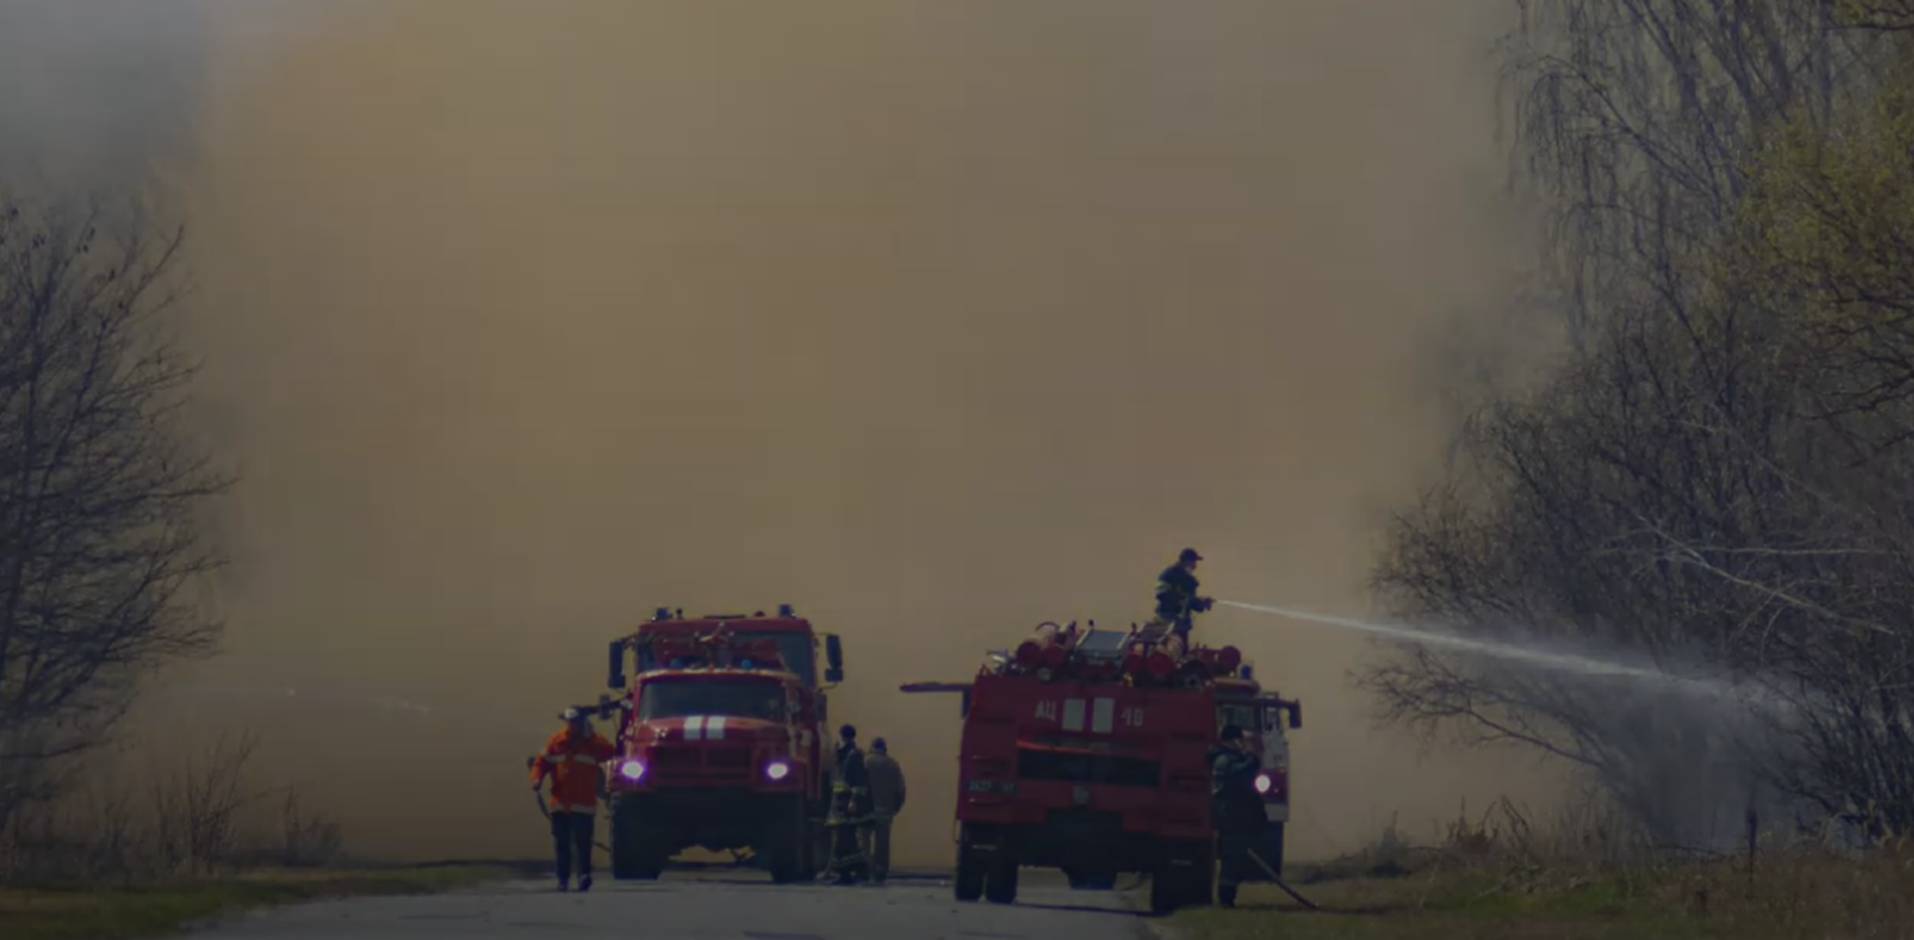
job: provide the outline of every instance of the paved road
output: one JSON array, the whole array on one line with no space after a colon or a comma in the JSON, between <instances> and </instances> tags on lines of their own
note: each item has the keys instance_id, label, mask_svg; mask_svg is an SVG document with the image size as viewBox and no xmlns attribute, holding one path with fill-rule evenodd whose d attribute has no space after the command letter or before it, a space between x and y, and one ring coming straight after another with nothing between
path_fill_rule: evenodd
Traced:
<instances>
[{"instance_id":1,"label":"paved road","mask_svg":"<svg viewBox=\"0 0 1914 940\"><path fill-rule=\"evenodd\" d=\"M1145 940L1151 936L1146 922L1134 912L1134 898L1111 892L1075 892L1035 871L1025 871L1017 905L957 904L946 881L896 881L884 888L839 888L823 885L773 886L760 877L672 874L655 883L601 882L589 895L557 894L544 882L508 882L450 894L418 897L364 898L311 904L240 916L193 935L200 940L313 940L317 938L522 938L686 940L924 940Z\"/></svg>"}]
</instances>

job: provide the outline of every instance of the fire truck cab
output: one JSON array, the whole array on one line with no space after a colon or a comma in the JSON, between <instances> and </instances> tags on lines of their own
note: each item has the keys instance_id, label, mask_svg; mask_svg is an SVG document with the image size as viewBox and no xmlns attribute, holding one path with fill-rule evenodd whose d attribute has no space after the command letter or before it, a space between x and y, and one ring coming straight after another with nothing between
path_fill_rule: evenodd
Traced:
<instances>
[{"instance_id":1,"label":"fire truck cab","mask_svg":"<svg viewBox=\"0 0 1914 940\"><path fill-rule=\"evenodd\" d=\"M1014 902L1020 866L1062 868L1077 886L1109 886L1121 871L1151 875L1151 907L1158 912L1209 902L1214 882L1214 841L1208 755L1231 703L1245 690L1256 703L1255 687L1223 684L1238 674L1241 656L1233 647L1173 652L1153 637L1045 623L1013 652L992 653L974 680L967 683L918 683L901 687L908 692L962 692L964 717L956 814L959 832L954 891L959 901Z\"/></svg>"},{"instance_id":2,"label":"fire truck cab","mask_svg":"<svg viewBox=\"0 0 1914 940\"><path fill-rule=\"evenodd\" d=\"M711 851L750 851L779 883L811 878L825 857L822 848L830 772L825 689L842 679L841 648L836 636L823 636L825 661L820 684L819 635L786 605L777 615L718 615L688 619L665 608L632 634L611 644L609 686L629 690L618 703L623 714L615 758L607 775L611 806L612 867L614 878L656 879L672 856L695 846ZM635 673L628 682L624 665L635 659Z\"/></svg>"},{"instance_id":3,"label":"fire truck cab","mask_svg":"<svg viewBox=\"0 0 1914 940\"><path fill-rule=\"evenodd\" d=\"M1243 730L1253 750L1261 755L1262 770L1256 779L1256 788L1263 798L1268 825L1260 855L1279 874L1283 866L1285 829L1289 814L1290 790L1290 757L1285 730L1301 726L1301 702L1281 698L1273 693L1265 694L1254 678L1251 666L1241 665L1235 675L1217 678L1217 726L1236 725ZM1263 872L1252 870L1250 880L1266 880Z\"/></svg>"}]
</instances>

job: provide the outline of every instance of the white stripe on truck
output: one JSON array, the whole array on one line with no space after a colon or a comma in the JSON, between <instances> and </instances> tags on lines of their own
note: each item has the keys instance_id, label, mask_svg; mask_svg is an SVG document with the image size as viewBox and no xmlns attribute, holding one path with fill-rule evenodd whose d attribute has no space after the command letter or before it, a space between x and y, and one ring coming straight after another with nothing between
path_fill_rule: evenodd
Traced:
<instances>
[{"instance_id":1,"label":"white stripe on truck","mask_svg":"<svg viewBox=\"0 0 1914 940\"><path fill-rule=\"evenodd\" d=\"M712 716L706 719L706 740L723 740L725 735L726 720L725 716Z\"/></svg>"},{"instance_id":2,"label":"white stripe on truck","mask_svg":"<svg viewBox=\"0 0 1914 940\"><path fill-rule=\"evenodd\" d=\"M1066 699L1064 703L1063 719L1062 724L1063 730L1080 732L1084 729L1085 719L1085 699Z\"/></svg>"},{"instance_id":3,"label":"white stripe on truck","mask_svg":"<svg viewBox=\"0 0 1914 940\"><path fill-rule=\"evenodd\" d=\"M1113 730L1114 722L1114 698L1101 697L1094 700L1092 727L1093 732L1103 734L1109 733Z\"/></svg>"},{"instance_id":4,"label":"white stripe on truck","mask_svg":"<svg viewBox=\"0 0 1914 940\"><path fill-rule=\"evenodd\" d=\"M696 741L703 740L704 734L705 716L693 716L686 719L684 723L685 739L689 741Z\"/></svg>"}]
</instances>

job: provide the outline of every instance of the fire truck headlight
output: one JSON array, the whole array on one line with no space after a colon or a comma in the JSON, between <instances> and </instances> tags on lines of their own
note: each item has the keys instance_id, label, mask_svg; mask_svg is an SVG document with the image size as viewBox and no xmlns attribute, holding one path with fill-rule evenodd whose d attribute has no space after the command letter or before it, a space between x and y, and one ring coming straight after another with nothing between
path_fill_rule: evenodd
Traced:
<instances>
[{"instance_id":1,"label":"fire truck headlight","mask_svg":"<svg viewBox=\"0 0 1914 940\"><path fill-rule=\"evenodd\" d=\"M640 760L627 760L620 765L618 774L627 780L635 782L642 780L648 767Z\"/></svg>"},{"instance_id":2,"label":"fire truck headlight","mask_svg":"<svg viewBox=\"0 0 1914 940\"><path fill-rule=\"evenodd\" d=\"M768 780L775 782L784 780L791 773L791 766L787 761L780 759L769 761L764 769L764 774Z\"/></svg>"},{"instance_id":3,"label":"fire truck headlight","mask_svg":"<svg viewBox=\"0 0 1914 940\"><path fill-rule=\"evenodd\" d=\"M1269 793L1273 785L1273 780L1270 774L1266 772L1260 772L1255 776L1254 784L1256 791L1259 795L1265 795Z\"/></svg>"}]
</instances>

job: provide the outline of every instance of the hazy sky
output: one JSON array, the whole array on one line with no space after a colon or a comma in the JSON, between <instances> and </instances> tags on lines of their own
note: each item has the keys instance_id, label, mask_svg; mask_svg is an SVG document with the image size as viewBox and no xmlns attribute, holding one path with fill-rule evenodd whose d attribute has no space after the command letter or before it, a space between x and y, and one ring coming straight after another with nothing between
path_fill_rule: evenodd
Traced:
<instances>
[{"instance_id":1,"label":"hazy sky","mask_svg":"<svg viewBox=\"0 0 1914 940\"><path fill-rule=\"evenodd\" d=\"M522 766L564 704L601 691L604 643L660 603L700 611L792 604L845 637L851 677L832 714L890 738L914 789L899 831L907 862L947 860L958 722L954 700L898 695L899 681L968 676L986 647L1011 645L1037 620L1095 617L1110 625L1147 615L1154 574L1186 543L1205 551L1204 583L1216 596L1359 611L1380 525L1434 465L1445 435L1429 353L1453 320L1500 303L1525 252L1505 196L1488 49L1507 4L1389 2L545 2L154 2L8 5L0 24L0 78L35 77L35 93L0 105L9 166L65 169L79 153L102 179L150 183L189 224L196 291L189 337L206 360L200 427L243 477L219 519L234 562L219 586L230 655L191 671L154 720L186 722L185 702L267 730L269 763L339 811L360 851L428 855L541 851ZM1304 701L1308 724L1294 738L1297 856L1351 849L1399 810L1410 828L1509 791L1506 761L1418 753L1414 742L1373 729L1369 703L1347 685L1364 642L1220 610L1201 635L1243 645L1265 679Z\"/></svg>"}]
</instances>

